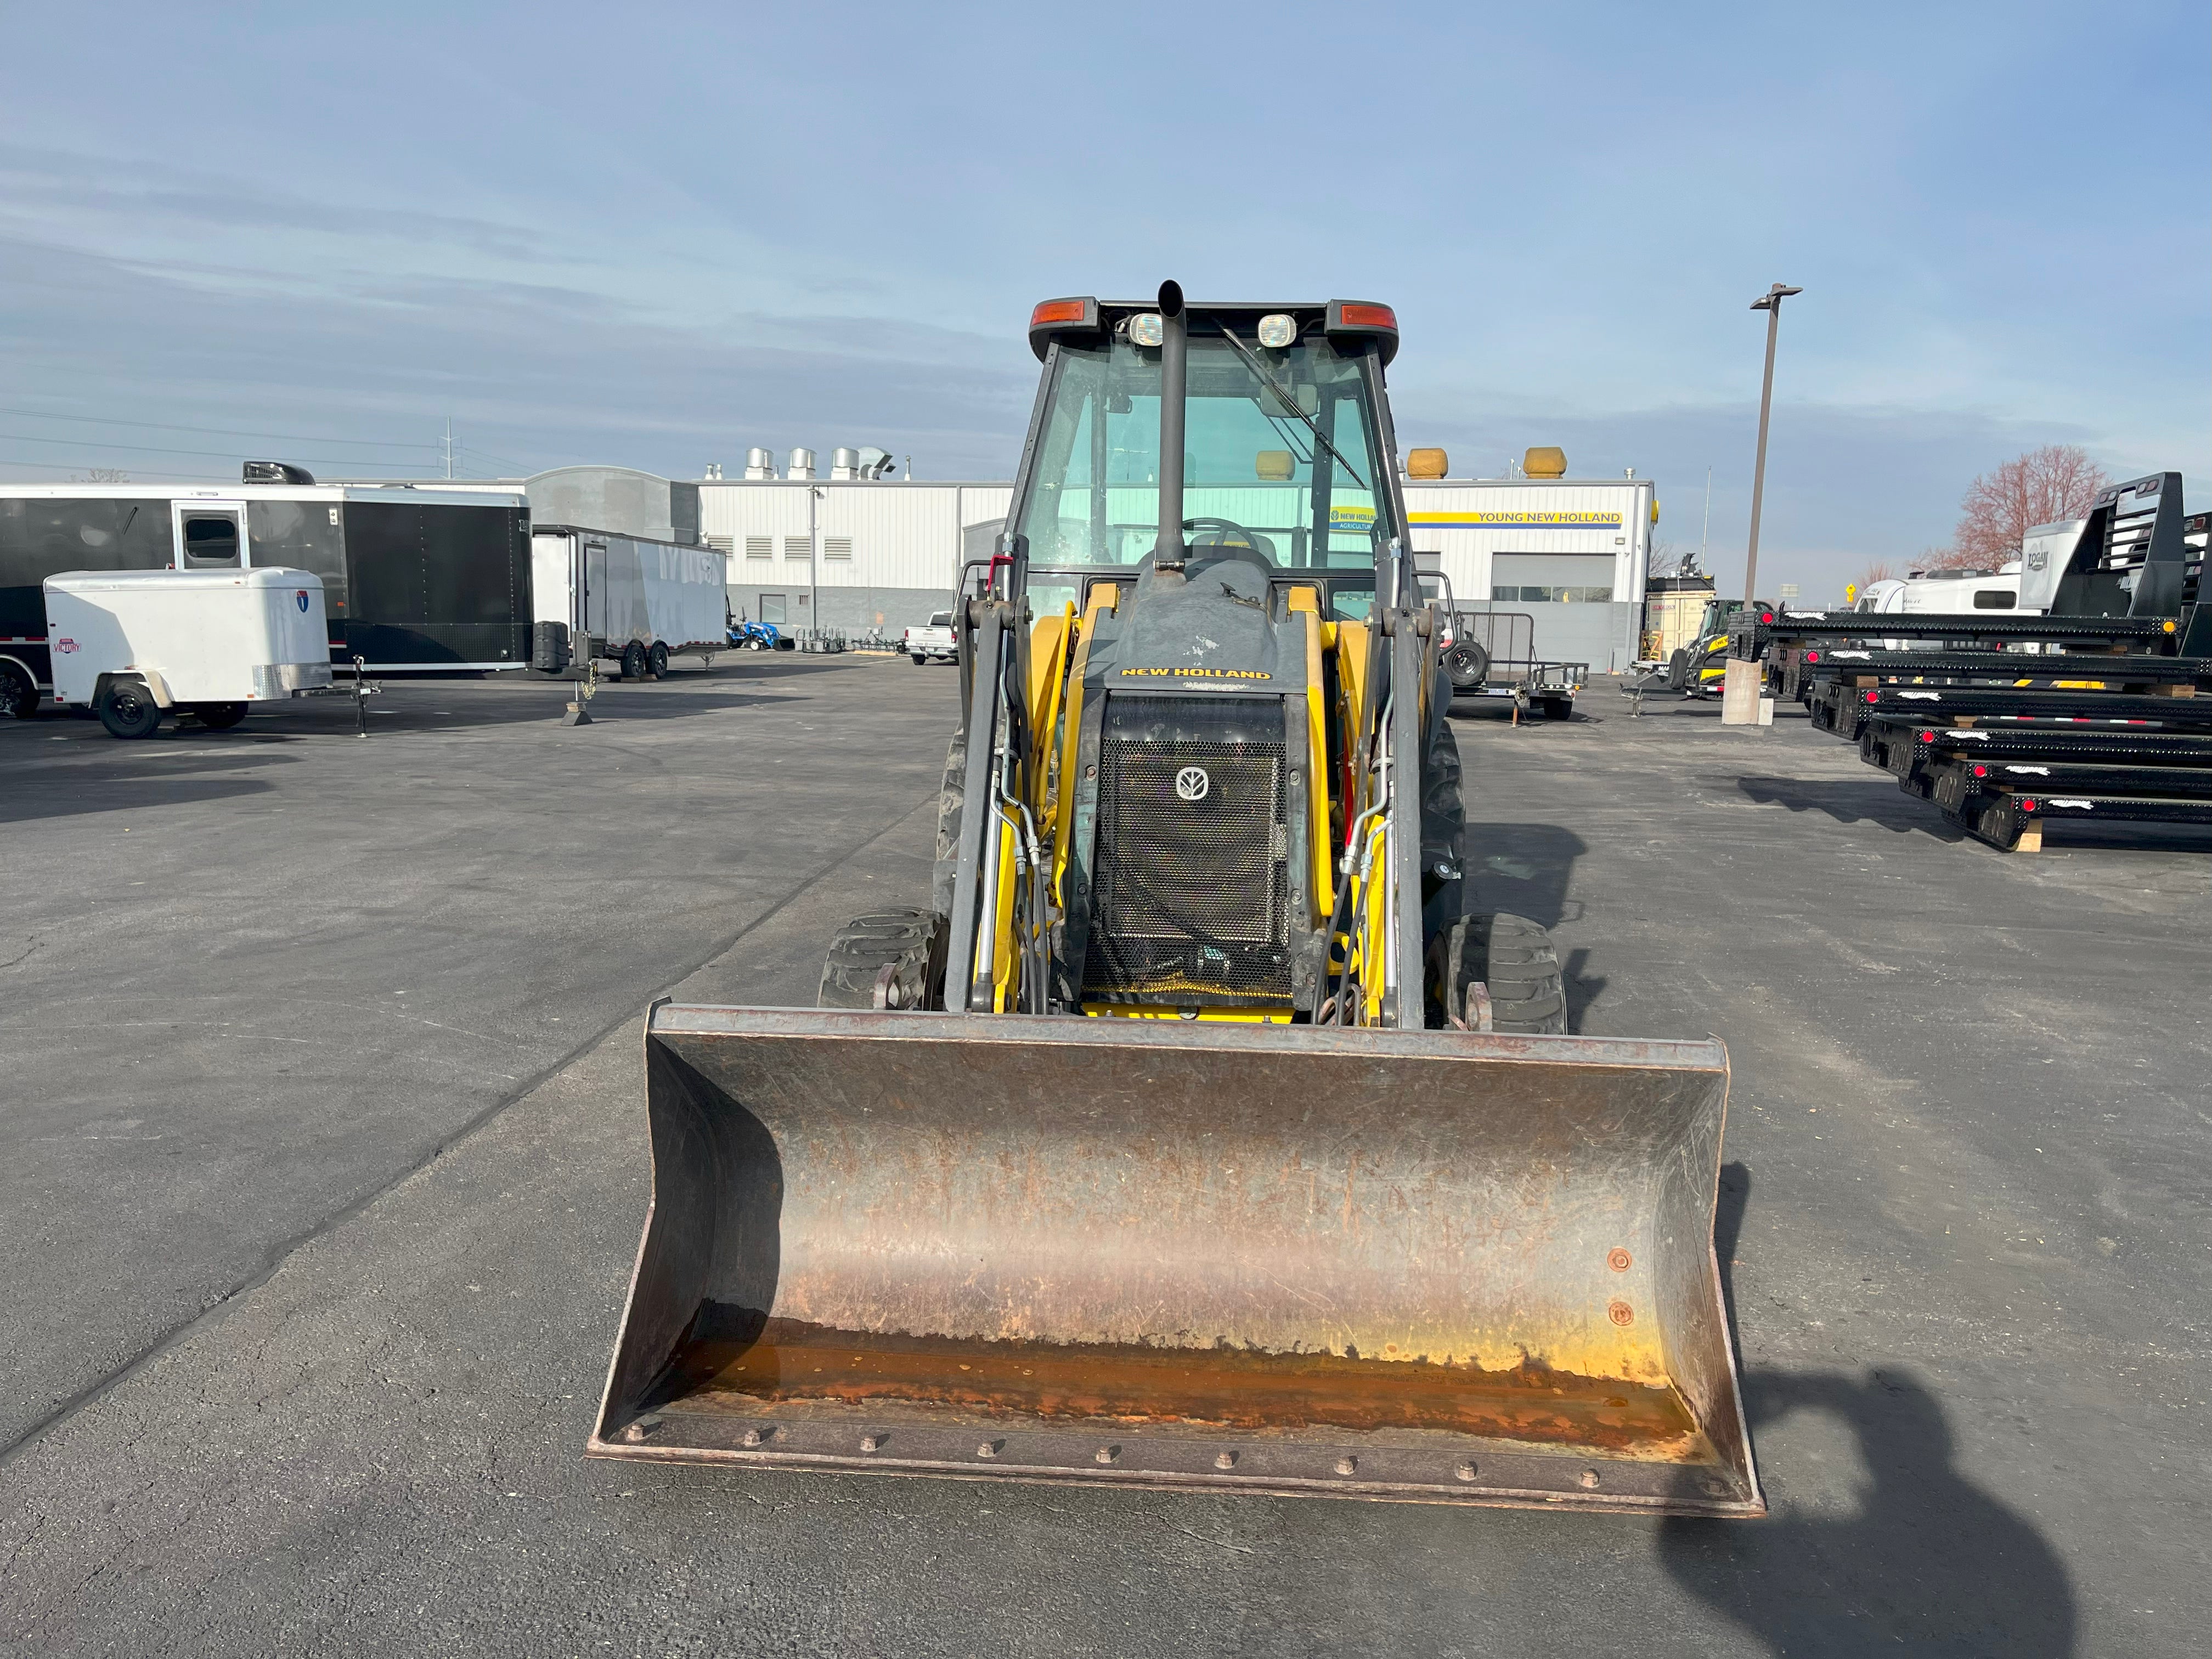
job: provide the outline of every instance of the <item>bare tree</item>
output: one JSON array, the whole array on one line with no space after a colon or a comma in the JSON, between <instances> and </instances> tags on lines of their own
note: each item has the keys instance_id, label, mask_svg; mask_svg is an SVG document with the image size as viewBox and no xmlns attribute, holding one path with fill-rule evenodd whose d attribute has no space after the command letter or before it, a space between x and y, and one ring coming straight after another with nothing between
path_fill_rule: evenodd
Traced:
<instances>
[{"instance_id":1,"label":"bare tree","mask_svg":"<svg viewBox=\"0 0 2212 1659\"><path fill-rule=\"evenodd\" d=\"M1654 538L1648 553L1647 578L1671 577L1680 574L1686 561L1685 552L1670 541Z\"/></svg>"},{"instance_id":2,"label":"bare tree","mask_svg":"<svg viewBox=\"0 0 2212 1659\"><path fill-rule=\"evenodd\" d=\"M1954 543L1961 563L1994 568L2019 553L2027 532L2035 526L2085 517L2096 494L2111 480L2078 445L2051 445L2034 450L1977 478L1966 494Z\"/></svg>"},{"instance_id":3,"label":"bare tree","mask_svg":"<svg viewBox=\"0 0 2212 1659\"><path fill-rule=\"evenodd\" d=\"M94 467L72 479L72 482L95 483L123 483L131 482L127 471L118 469Z\"/></svg>"},{"instance_id":4,"label":"bare tree","mask_svg":"<svg viewBox=\"0 0 2212 1659\"><path fill-rule=\"evenodd\" d=\"M1860 592L1875 582L1894 579L1898 573L1887 561L1875 560L1869 564L1853 584Z\"/></svg>"}]
</instances>

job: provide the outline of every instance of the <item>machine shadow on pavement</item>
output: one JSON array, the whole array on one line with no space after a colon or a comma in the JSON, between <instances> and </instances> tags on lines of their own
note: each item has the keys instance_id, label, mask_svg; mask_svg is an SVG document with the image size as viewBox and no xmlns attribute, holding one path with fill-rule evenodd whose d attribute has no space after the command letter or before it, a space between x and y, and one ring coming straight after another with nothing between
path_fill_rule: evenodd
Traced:
<instances>
[{"instance_id":1,"label":"machine shadow on pavement","mask_svg":"<svg viewBox=\"0 0 2212 1659\"><path fill-rule=\"evenodd\" d=\"M1966 840L1965 832L1947 821L1936 807L1899 791L1894 781L1885 776L1861 781L1828 781L1770 776L1745 776L1735 781L1737 788L1755 804L1784 805L1793 812L1820 811L1844 824L1865 822L1899 834L1918 833L1939 841L1955 842Z\"/></svg>"},{"instance_id":2,"label":"machine shadow on pavement","mask_svg":"<svg viewBox=\"0 0 2212 1659\"><path fill-rule=\"evenodd\" d=\"M1829 1413L1850 1431L1869 1477L1854 1515L1794 1512L1784 1489L1768 1519L1749 1523L1671 1516L1658 1529L1658 1557L1674 1580L1780 1656L1853 1656L1870 1652L2005 1654L2008 1659L2059 1659L2076 1653L2077 1615L2069 1575L2056 1550L2028 1521L1966 1479L1954 1465L1955 1444L1941 1402L1924 1383L1900 1368L1871 1368L1865 1373L1746 1369L1746 1406L1754 1436L1798 1411ZM1732 1338L1741 1353L1732 1269L1753 1182L1747 1166L1730 1162L1722 1168L1713 1232Z\"/></svg>"}]
</instances>

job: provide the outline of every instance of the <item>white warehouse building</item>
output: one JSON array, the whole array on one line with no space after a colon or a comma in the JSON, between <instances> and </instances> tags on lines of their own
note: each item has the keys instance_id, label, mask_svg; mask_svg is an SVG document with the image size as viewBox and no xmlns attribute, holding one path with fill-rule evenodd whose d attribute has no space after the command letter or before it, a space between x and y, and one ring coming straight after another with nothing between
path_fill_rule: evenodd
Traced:
<instances>
[{"instance_id":1,"label":"white warehouse building","mask_svg":"<svg viewBox=\"0 0 2212 1659\"><path fill-rule=\"evenodd\" d=\"M881 452L838 449L827 476L817 476L811 452L796 449L781 476L769 451L751 451L744 478L721 478L715 468L700 483L662 486L682 495L696 488L697 539L727 554L732 613L798 629L817 627L860 637L874 630L890 637L951 605L963 562L989 556L1011 512L1010 481L915 482L884 478ZM1440 475L1402 478L1415 551L1437 554L1459 610L1525 612L1534 619L1534 653L1545 659L1588 662L1596 672L1626 670L1638 654L1650 538L1657 512L1654 482L1632 476L1601 479L1528 476L1500 480L1448 477L1440 450L1410 453L1413 471ZM1537 471L1565 465L1556 452L1530 451L1528 464Z\"/></svg>"},{"instance_id":2,"label":"white warehouse building","mask_svg":"<svg viewBox=\"0 0 2212 1659\"><path fill-rule=\"evenodd\" d=\"M918 483L885 479L854 450L837 450L828 477L817 477L811 452L794 450L787 472L779 477L769 451L752 450L743 480L709 477L698 484L700 533L705 543L728 554L730 605L734 614L797 629L820 628L860 637L873 630L891 637L951 605L964 561L989 556L1008 514L1012 486L1005 481ZM818 595L819 616L813 616L811 595Z\"/></svg>"},{"instance_id":3,"label":"white warehouse building","mask_svg":"<svg viewBox=\"0 0 2212 1659\"><path fill-rule=\"evenodd\" d=\"M1545 660L1587 662L1595 673L1627 670L1638 656L1651 534L1658 511L1652 480L1627 476L1616 479L1528 477L1503 480L1408 478L1403 481L1414 550L1438 554L1459 610L1523 612L1534 618L1534 653ZM1434 455L1442 471L1442 452L1414 452L1413 459ZM1530 452L1531 466L1541 466L1542 450Z\"/></svg>"}]
</instances>

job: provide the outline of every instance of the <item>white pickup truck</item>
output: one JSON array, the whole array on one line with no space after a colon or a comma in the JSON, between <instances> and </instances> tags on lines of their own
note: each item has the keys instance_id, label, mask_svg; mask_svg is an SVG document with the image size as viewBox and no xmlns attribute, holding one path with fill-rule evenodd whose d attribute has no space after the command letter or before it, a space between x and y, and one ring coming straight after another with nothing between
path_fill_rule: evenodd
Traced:
<instances>
[{"instance_id":1,"label":"white pickup truck","mask_svg":"<svg viewBox=\"0 0 2212 1659\"><path fill-rule=\"evenodd\" d=\"M953 615L950 611L933 613L926 627L908 627L902 634L902 648L917 666L933 660L951 664L957 661L957 639L952 625Z\"/></svg>"}]
</instances>

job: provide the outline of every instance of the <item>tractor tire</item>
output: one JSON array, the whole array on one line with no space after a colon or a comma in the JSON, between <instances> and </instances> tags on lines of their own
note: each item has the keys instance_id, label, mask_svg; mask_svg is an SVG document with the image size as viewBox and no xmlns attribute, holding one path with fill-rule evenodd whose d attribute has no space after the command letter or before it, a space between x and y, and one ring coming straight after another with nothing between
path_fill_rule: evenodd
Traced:
<instances>
[{"instance_id":1,"label":"tractor tire","mask_svg":"<svg viewBox=\"0 0 2212 1659\"><path fill-rule=\"evenodd\" d=\"M964 732L957 730L951 742L940 788L933 880L933 902L937 914L950 916L957 866L959 837L964 798L966 758Z\"/></svg>"},{"instance_id":2,"label":"tractor tire","mask_svg":"<svg viewBox=\"0 0 2212 1659\"><path fill-rule=\"evenodd\" d=\"M165 714L143 681L134 678L122 678L112 682L98 699L97 710L100 721L112 736L124 739L140 739L152 737L160 730Z\"/></svg>"},{"instance_id":3,"label":"tractor tire","mask_svg":"<svg viewBox=\"0 0 2212 1659\"><path fill-rule=\"evenodd\" d=\"M648 672L655 679L665 678L669 672L670 655L668 648L664 642L655 641L647 653Z\"/></svg>"},{"instance_id":4,"label":"tractor tire","mask_svg":"<svg viewBox=\"0 0 2212 1659\"><path fill-rule=\"evenodd\" d=\"M824 1008L904 1010L932 1006L941 1001L945 930L940 918L927 910L903 909L857 918L839 932L827 954L816 1006Z\"/></svg>"},{"instance_id":5,"label":"tractor tire","mask_svg":"<svg viewBox=\"0 0 2212 1659\"><path fill-rule=\"evenodd\" d=\"M649 668L645 647L634 640L625 647L620 659L620 677L626 681L643 680Z\"/></svg>"},{"instance_id":6,"label":"tractor tire","mask_svg":"<svg viewBox=\"0 0 2212 1659\"><path fill-rule=\"evenodd\" d=\"M25 671L12 662L0 663L0 710L18 720L28 720L36 714L41 696L33 681Z\"/></svg>"},{"instance_id":7,"label":"tractor tire","mask_svg":"<svg viewBox=\"0 0 2212 1659\"><path fill-rule=\"evenodd\" d=\"M189 710L207 729L216 731L230 730L241 723L248 713L247 704L241 702L195 704Z\"/></svg>"},{"instance_id":8,"label":"tractor tire","mask_svg":"<svg viewBox=\"0 0 2212 1659\"><path fill-rule=\"evenodd\" d=\"M1668 690L1679 692L1688 689L1691 670L1689 653L1686 647L1677 647L1669 657L1667 669L1666 685Z\"/></svg>"},{"instance_id":9,"label":"tractor tire","mask_svg":"<svg viewBox=\"0 0 2212 1659\"><path fill-rule=\"evenodd\" d=\"M1430 951L1431 1024L1480 1029L1474 987L1480 985L1487 994L1489 1030L1507 1035L1565 1035L1567 1028L1564 981L1557 954L1546 928L1526 917L1503 914L1465 915L1436 937Z\"/></svg>"},{"instance_id":10,"label":"tractor tire","mask_svg":"<svg viewBox=\"0 0 2212 1659\"><path fill-rule=\"evenodd\" d=\"M1564 979L1559 958L1547 928L1528 918L1502 913L1474 917L1485 967L1484 980L1490 991L1493 1030L1508 1033L1564 1035L1567 1030Z\"/></svg>"},{"instance_id":11,"label":"tractor tire","mask_svg":"<svg viewBox=\"0 0 2212 1659\"><path fill-rule=\"evenodd\" d=\"M1456 641L1443 656L1443 665L1455 692L1471 691L1480 687L1486 680L1491 663L1490 653L1481 642L1469 639Z\"/></svg>"}]
</instances>

